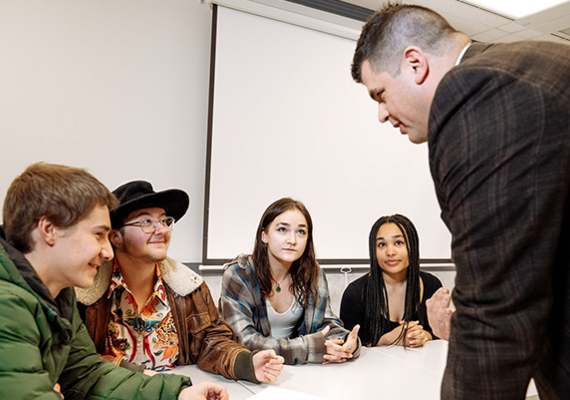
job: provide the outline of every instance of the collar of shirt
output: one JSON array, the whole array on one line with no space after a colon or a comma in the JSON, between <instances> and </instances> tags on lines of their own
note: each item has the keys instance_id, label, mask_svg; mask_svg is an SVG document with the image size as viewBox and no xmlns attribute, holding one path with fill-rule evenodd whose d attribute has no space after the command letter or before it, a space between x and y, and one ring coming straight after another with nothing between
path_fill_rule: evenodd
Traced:
<instances>
[{"instance_id":1,"label":"collar of shirt","mask_svg":"<svg viewBox=\"0 0 570 400\"><path fill-rule=\"evenodd\" d=\"M118 289L126 290L130 294L134 302L134 297L132 294L123 278L118 260L115 258L114 262L113 271L111 277L111 281L107 295L107 298L110 298L115 290L120 290ZM155 271L156 279L154 287L153 292L147 302L147 304L152 302L153 299L156 298L160 300L165 306L168 306L168 302L166 298L166 293L164 288L164 284L161 275L160 269L158 266L158 262L155 265Z\"/></svg>"},{"instance_id":2,"label":"collar of shirt","mask_svg":"<svg viewBox=\"0 0 570 400\"><path fill-rule=\"evenodd\" d=\"M471 46L471 42L470 44L466 45L459 55L457 60L455 64L455 66L459 65L460 64L463 57L468 48Z\"/></svg>"}]
</instances>

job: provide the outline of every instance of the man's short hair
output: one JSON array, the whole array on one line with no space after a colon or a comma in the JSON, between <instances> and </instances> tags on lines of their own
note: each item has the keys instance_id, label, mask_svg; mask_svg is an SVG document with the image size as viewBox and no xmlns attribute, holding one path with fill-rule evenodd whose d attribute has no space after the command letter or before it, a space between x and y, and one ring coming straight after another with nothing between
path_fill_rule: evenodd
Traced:
<instances>
[{"instance_id":1,"label":"man's short hair","mask_svg":"<svg viewBox=\"0 0 570 400\"><path fill-rule=\"evenodd\" d=\"M353 79L358 83L362 83L362 64L367 60L375 73L386 72L393 76L397 76L400 71L400 67L404 51L408 46L418 46L424 51L437 55L442 55L447 46L450 36L457 32L441 15L427 8L421 6L389 3L369 17L358 40L351 69Z\"/></svg>"},{"instance_id":2,"label":"man's short hair","mask_svg":"<svg viewBox=\"0 0 570 400\"><path fill-rule=\"evenodd\" d=\"M27 253L33 250L34 245L31 234L41 217L47 217L52 223L61 228L68 228L89 215L96 206L106 206L111 210L117 207L118 201L112 193L99 181L84 169L40 162L31 165L19 176L12 183L7 192L3 208L3 222L8 242L23 253Z\"/></svg>"}]
</instances>

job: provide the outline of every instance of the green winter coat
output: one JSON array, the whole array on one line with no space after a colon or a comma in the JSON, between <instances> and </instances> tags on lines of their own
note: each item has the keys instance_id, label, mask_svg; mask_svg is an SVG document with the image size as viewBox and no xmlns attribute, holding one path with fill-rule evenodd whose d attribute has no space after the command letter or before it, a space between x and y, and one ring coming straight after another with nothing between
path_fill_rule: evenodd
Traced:
<instances>
[{"instance_id":1,"label":"green winter coat","mask_svg":"<svg viewBox=\"0 0 570 400\"><path fill-rule=\"evenodd\" d=\"M117 400L134 399L138 400L151 399L176 400L180 391L191 384L189 377L161 374L152 377L132 372L101 360L97 355L93 344L79 316L75 302L74 288L63 289L55 300L23 255L0 238L0 400L61 400L61 396L54 390L54 384L59 383L66 400L86 399L97 400L108 399Z\"/></svg>"}]
</instances>

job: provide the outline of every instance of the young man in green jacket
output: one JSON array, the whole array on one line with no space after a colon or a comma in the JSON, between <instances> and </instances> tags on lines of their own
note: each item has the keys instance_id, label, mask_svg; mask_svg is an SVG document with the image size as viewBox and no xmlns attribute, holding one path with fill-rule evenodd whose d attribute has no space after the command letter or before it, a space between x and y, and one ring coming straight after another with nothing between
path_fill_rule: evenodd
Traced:
<instances>
[{"instance_id":1,"label":"young man in green jacket","mask_svg":"<svg viewBox=\"0 0 570 400\"><path fill-rule=\"evenodd\" d=\"M67 399L180 399L227 399L228 395L223 387L206 381L193 387L189 378L175 375L159 375L151 377L130 371L101 360L78 314L73 286L90 287L100 264L114 256L108 237L111 228L109 212L117 206L117 199L97 180L84 170L52 164L39 163L31 166L11 184L4 202L3 217L6 238L0 236L0 360L0 399Z\"/></svg>"}]
</instances>

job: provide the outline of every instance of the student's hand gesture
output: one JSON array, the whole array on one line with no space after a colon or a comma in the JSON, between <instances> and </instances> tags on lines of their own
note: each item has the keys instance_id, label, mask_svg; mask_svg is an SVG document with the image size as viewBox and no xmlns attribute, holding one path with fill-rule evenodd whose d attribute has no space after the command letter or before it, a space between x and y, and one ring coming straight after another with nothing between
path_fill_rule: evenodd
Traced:
<instances>
[{"instance_id":1,"label":"student's hand gesture","mask_svg":"<svg viewBox=\"0 0 570 400\"><path fill-rule=\"evenodd\" d=\"M324 343L327 349L327 353L323 357L326 361L322 364L333 363L342 363L353 357L352 353L355 351L358 345L358 332L360 328L360 325L356 325L348 335L346 342L342 339L328 340ZM325 332L327 326L322 332Z\"/></svg>"},{"instance_id":2,"label":"student's hand gesture","mask_svg":"<svg viewBox=\"0 0 570 400\"><path fill-rule=\"evenodd\" d=\"M205 381L200 383L184 389L181 391L178 397L178 400L229 400L229 396L226 389L222 386L208 381Z\"/></svg>"},{"instance_id":3,"label":"student's hand gesture","mask_svg":"<svg viewBox=\"0 0 570 400\"><path fill-rule=\"evenodd\" d=\"M426 342L432 339L431 335L423 329L423 326L419 324L419 321L409 321L408 327L405 338L405 342L406 346L411 347L420 347L424 346ZM399 324L403 324L402 320Z\"/></svg>"},{"instance_id":4,"label":"student's hand gesture","mask_svg":"<svg viewBox=\"0 0 570 400\"><path fill-rule=\"evenodd\" d=\"M256 379L260 382L275 382L283 369L284 358L281 356L277 356L274 350L265 350L257 353L253 356L253 363Z\"/></svg>"},{"instance_id":5,"label":"student's hand gesture","mask_svg":"<svg viewBox=\"0 0 570 400\"><path fill-rule=\"evenodd\" d=\"M385 346L396 345L412 347L421 347L429 340L431 340L431 335L425 331L418 321L411 321L408 323L407 330L403 336L402 335L404 328L404 321L400 321L400 325L381 337L376 345L379 346Z\"/></svg>"},{"instance_id":6,"label":"student's hand gesture","mask_svg":"<svg viewBox=\"0 0 570 400\"><path fill-rule=\"evenodd\" d=\"M434 334L444 340L449 340L450 332L450 324L451 318L454 312L450 307L451 299L449 289L441 287L434 294L431 298L426 301L427 312L429 323L432 328Z\"/></svg>"}]
</instances>

